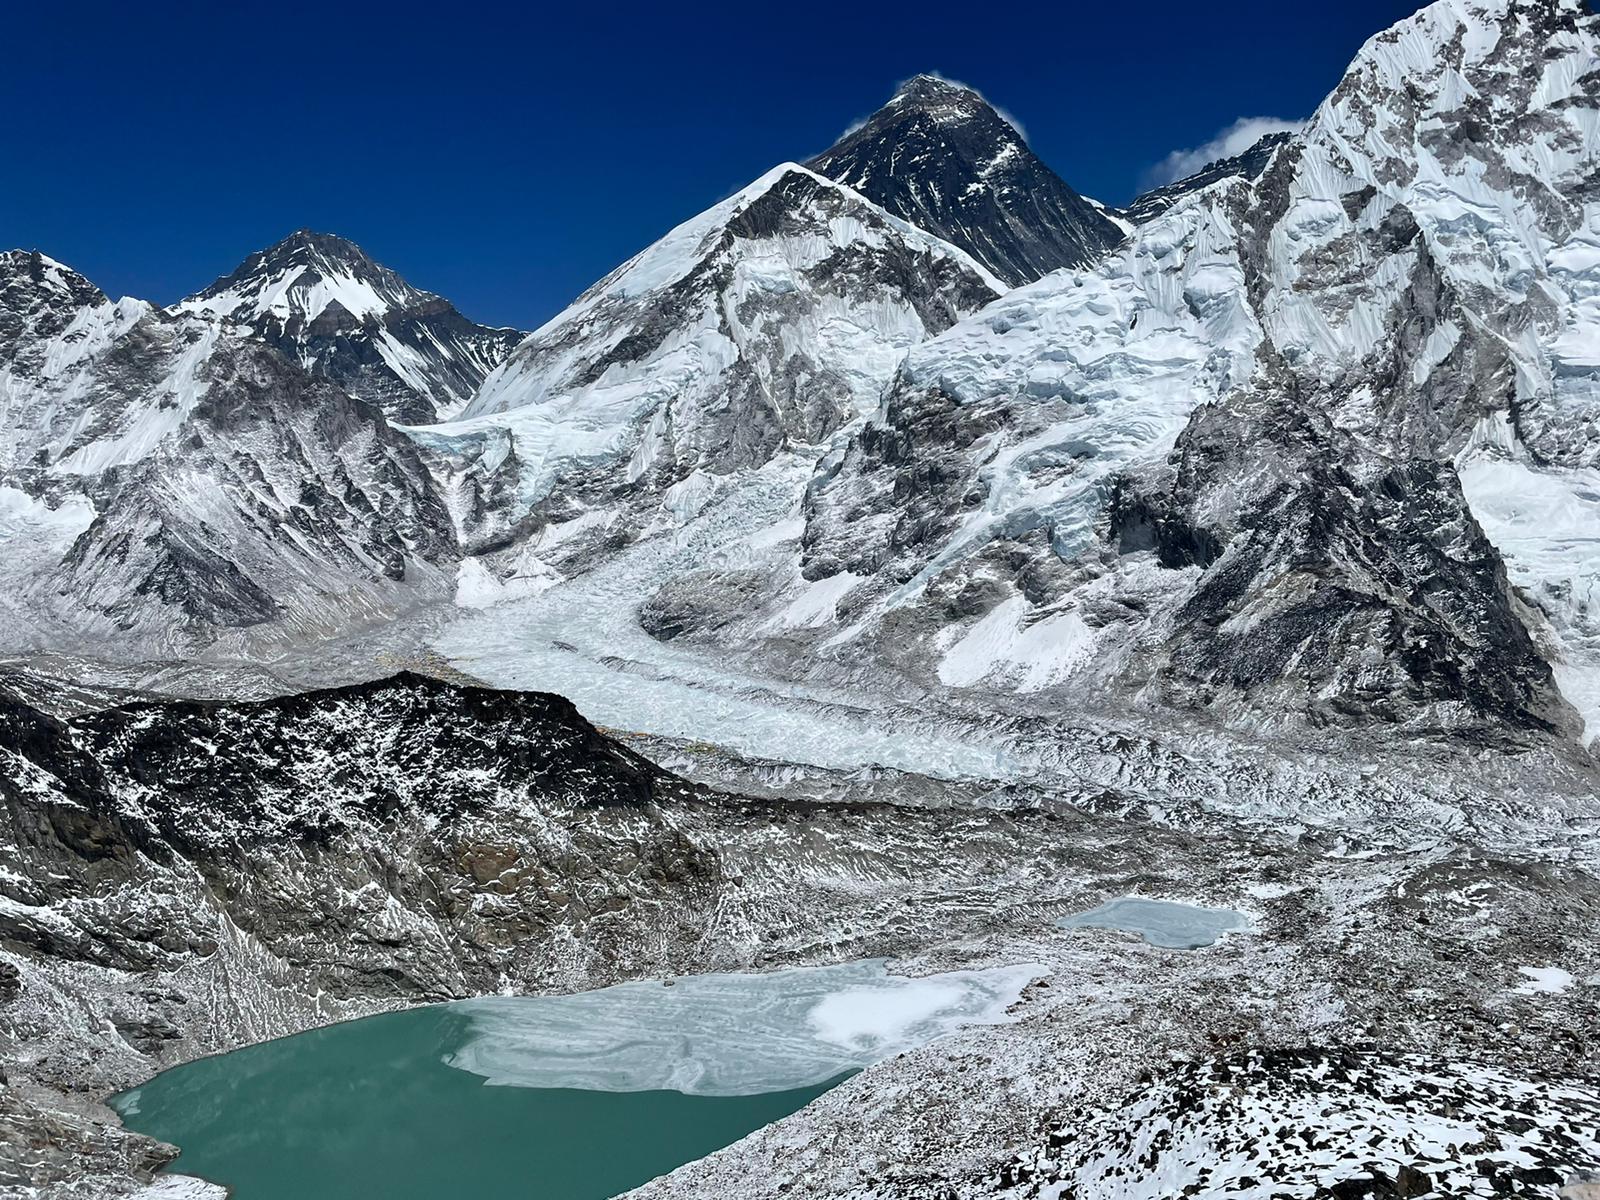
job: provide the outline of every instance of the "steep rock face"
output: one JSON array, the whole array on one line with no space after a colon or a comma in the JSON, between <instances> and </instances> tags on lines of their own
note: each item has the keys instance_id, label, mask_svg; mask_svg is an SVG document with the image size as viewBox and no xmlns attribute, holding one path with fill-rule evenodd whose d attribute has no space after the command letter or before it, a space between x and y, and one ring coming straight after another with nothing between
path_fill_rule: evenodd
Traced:
<instances>
[{"instance_id":1,"label":"steep rock face","mask_svg":"<svg viewBox=\"0 0 1600 1200\"><path fill-rule=\"evenodd\" d=\"M1578 5L1443 2L1373 39L1299 140L1280 146L1257 178L1235 173L1177 199L1094 272L1054 276L1013 294L916 350L896 380L886 412L819 476L807 501L806 572L812 578L887 566L896 590L878 594L850 636L893 624L903 638L907 610L934 639L942 682L1040 689L1073 678L1118 679L1159 702L1212 707L1256 723L1298 712L1317 720L1412 719L1431 725L1569 726L1496 553L1469 509L1476 456L1523 452L1526 461L1588 471L1597 382L1592 357L1597 99L1595 20ZM1571 637L1533 630L1562 680L1588 675L1572 662L1593 651L1582 600L1593 587L1551 587ZM1515 583L1521 550L1513 534L1503 542ZM1454 460L1465 453L1469 487L1464 497Z\"/></svg>"},{"instance_id":2,"label":"steep rock face","mask_svg":"<svg viewBox=\"0 0 1600 1200\"><path fill-rule=\"evenodd\" d=\"M1498 730L1566 727L1548 668L1515 612L1500 559L1472 516L1450 464L1426 457L1367 458L1320 409L1326 398L1300 391L1288 373L1262 391L1252 388L1198 412L1184 431L1153 498L1128 479L1110 507L1111 536L1125 553L1151 549L1164 567L1202 571L1168 621L1162 647L1150 653L1151 699L1179 704L1226 704L1229 695L1252 695L1321 722L1377 720L1404 723L1425 712L1442 725Z\"/></svg>"},{"instance_id":3,"label":"steep rock face","mask_svg":"<svg viewBox=\"0 0 1600 1200\"><path fill-rule=\"evenodd\" d=\"M503 947L526 938L534 924L604 917L585 908L584 888L612 904L631 874L689 885L714 867L714 857L677 837L653 806L662 798L693 796L695 790L602 736L559 697L464 688L404 673L384 681L263 702L230 704L137 704L64 721L0 694L5 768L0 777L6 829L0 944L120 969L176 966L185 954L214 952L230 921L278 959L328 963L323 985L346 992L442 997L491 983L482 973ZM488 891L521 894L518 906L473 903L472 892ZM162 909L192 902L197 881L206 905L180 918ZM590 858L586 838L614 841L613 853Z\"/></svg>"},{"instance_id":4,"label":"steep rock face","mask_svg":"<svg viewBox=\"0 0 1600 1200\"><path fill-rule=\"evenodd\" d=\"M80 274L37 251L9 250L0 253L0 352L9 358L19 344L50 338L62 332L81 309L97 306L106 301L104 294Z\"/></svg>"},{"instance_id":5,"label":"steep rock face","mask_svg":"<svg viewBox=\"0 0 1600 1200\"><path fill-rule=\"evenodd\" d=\"M564 526L599 539L629 538L690 519L727 478L758 469L791 449L815 446L871 408L906 350L994 297L1002 286L960 251L886 214L851 191L801 167L786 164L674 231L589 290L572 307L535 333L489 378L459 421L418 432L420 440L462 463L457 501L463 529L487 543L520 520L527 527ZM582 553L583 538L565 553Z\"/></svg>"},{"instance_id":6,"label":"steep rock face","mask_svg":"<svg viewBox=\"0 0 1600 1200\"><path fill-rule=\"evenodd\" d=\"M5 365L5 428L0 437L0 496L13 516L14 570L6 582L7 604L24 613L32 632L17 633L15 641L54 640L57 628L79 649L122 643L119 651L200 648L226 630L269 625L298 633L330 632L414 602L455 550L448 519L417 446L387 425L380 411L311 376L274 350L202 318L163 312L137 300L106 301L81 278L56 266L34 283L30 259L12 255L6 309L23 333L10 345Z\"/></svg>"},{"instance_id":7,"label":"steep rock face","mask_svg":"<svg viewBox=\"0 0 1600 1200\"><path fill-rule=\"evenodd\" d=\"M1293 140L1294 134L1278 131L1264 136L1241 154L1224 158L1208 164L1192 175L1143 193L1118 214L1133 224L1142 224L1160 215L1184 197L1228 178L1257 179L1269 166L1275 153Z\"/></svg>"},{"instance_id":8,"label":"steep rock face","mask_svg":"<svg viewBox=\"0 0 1600 1200\"><path fill-rule=\"evenodd\" d=\"M233 272L175 306L176 311L216 317L275 348L310 371L382 410L390 419L403 423L427 423L457 413L524 335L513 329L481 327L462 316L447 300L414 287L343 238L302 229L273 246L250 256Z\"/></svg>"},{"instance_id":9,"label":"steep rock face","mask_svg":"<svg viewBox=\"0 0 1600 1200\"><path fill-rule=\"evenodd\" d=\"M1122 240L1122 231L1098 205L1077 194L1036 157L1017 130L972 90L931 75L918 75L903 85L888 105L807 165L817 172L849 186L883 208L965 250L1011 286L1029 282L1055 269L1091 265Z\"/></svg>"}]
</instances>

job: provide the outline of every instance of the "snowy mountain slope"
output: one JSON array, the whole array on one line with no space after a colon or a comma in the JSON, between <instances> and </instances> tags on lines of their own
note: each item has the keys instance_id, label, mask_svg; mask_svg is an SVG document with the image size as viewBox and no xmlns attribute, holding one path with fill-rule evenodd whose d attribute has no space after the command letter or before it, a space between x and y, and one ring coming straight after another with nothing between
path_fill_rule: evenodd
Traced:
<instances>
[{"instance_id":1,"label":"snowy mountain slope","mask_svg":"<svg viewBox=\"0 0 1600 1200\"><path fill-rule=\"evenodd\" d=\"M76 271L43 256L18 250L0 254L0 329L5 332L0 369L0 468L10 472L66 464L67 472L91 471L139 456L176 423L193 399L193 368L211 342L209 331L190 331L180 338L175 327L152 317L151 305L131 298L112 302Z\"/></svg>"},{"instance_id":2,"label":"snowy mountain slope","mask_svg":"<svg viewBox=\"0 0 1600 1200\"><path fill-rule=\"evenodd\" d=\"M175 311L216 317L280 350L303 367L377 407L395 422L427 423L458 413L489 373L504 360L523 335L515 330L480 326L464 318L446 299L413 287L393 271L371 260L356 244L335 236L301 229L270 248L251 255L235 271L175 306Z\"/></svg>"},{"instance_id":3,"label":"snowy mountain slope","mask_svg":"<svg viewBox=\"0 0 1600 1200\"><path fill-rule=\"evenodd\" d=\"M21 343L54 336L62 332L79 310L105 303L105 295L86 279L66 266L36 251L0 251L0 349L9 357Z\"/></svg>"},{"instance_id":4,"label":"snowy mountain slope","mask_svg":"<svg viewBox=\"0 0 1600 1200\"><path fill-rule=\"evenodd\" d=\"M882 212L854 193L801 167L786 163L672 232L590 289L574 305L532 335L488 378L459 421L413 431L419 441L459 463L458 509L466 536L491 541L507 528L533 530L560 562L688 521L723 483L795 449L814 447L873 407L906 350L996 296L1002 286L962 252Z\"/></svg>"},{"instance_id":5,"label":"snowy mountain slope","mask_svg":"<svg viewBox=\"0 0 1600 1200\"><path fill-rule=\"evenodd\" d=\"M454 554L448 519L416 445L389 427L377 410L310 376L276 351L204 318L164 312L138 300L109 301L69 269L13 251L0 260L7 329L17 330L0 368L0 488L23 530L15 541L25 567L5 579L6 604L21 628L5 630L8 647L57 642L79 649L116 646L117 654L205 645L221 631L268 625L293 637L341 629L415 603Z\"/></svg>"},{"instance_id":6,"label":"snowy mountain slope","mask_svg":"<svg viewBox=\"0 0 1600 1200\"><path fill-rule=\"evenodd\" d=\"M1594 419L1600 403L1600 200L1593 186L1600 163L1600 60L1595 19L1581 3L1564 2L1535 5L1436 4L1368 44L1349 75L1306 130L1308 184L1293 195L1285 223L1302 252L1277 259L1284 336L1305 343L1308 354L1351 376L1333 419L1365 443L1455 457L1472 511L1501 552L1564 694L1594 731L1600 621L1587 599L1596 561L1586 529L1590 476L1600 450ZM1393 328L1403 330L1402 351L1382 367L1377 388L1365 383L1355 360L1382 362L1384 342ZM1323 197L1329 183L1346 175L1370 181L1373 197L1347 186L1345 211L1330 213ZM1307 288L1304 280L1335 254L1343 260L1336 289ZM1421 234L1397 253L1384 244L1383 232L1412 222ZM1393 316L1373 322L1384 303Z\"/></svg>"},{"instance_id":7,"label":"snowy mountain slope","mask_svg":"<svg viewBox=\"0 0 1600 1200\"><path fill-rule=\"evenodd\" d=\"M1185 181L1121 244L1012 292L969 255L916 226L937 223L949 172L983 205L1001 177L980 164L1030 162L1011 128L969 90L922 77L848 140L830 164L910 214L910 224L815 170L785 165L683 226L599 283L491 372L456 419L395 430L354 415L333 424L364 431L344 449L287 432L317 403L267 358L240 374L288 397L255 428L264 444L239 457L202 408L213 364L270 343L360 392L392 368L346 352L358 334L375 348L425 299L337 238L294 237L170 314L96 299L43 260L14 266L33 299L10 298L6 458L30 563L59 560L102 613L129 577L182 580L140 594L194 595L196 619L331 628L343 608L320 600L357 578L351 612L390 613L389 584L454 577L459 603L478 609L549 590L660 534L675 540L584 585L601 660L625 624L634 662L689 673L692 648L720 680L732 651L750 658L731 678L857 677L873 662L943 696L1206 710L1251 724L1389 722L1478 733L1575 729L1556 689L1589 717L1594 628L1583 532L1595 392L1594 21L1566 0L1535 6L1444 0L1372 41L1302 134ZM273 576L280 551L315 559L279 572L293 601L197 567L189 550L228 538L245 547L227 561L252 580ZM109 558L91 538L65 558L58 548L120 479L126 515ZM1521 527L1518 478L1572 518L1542 541ZM287 499L308 473L342 495L331 509ZM157 537L188 510L217 541ZM175 449L193 426L204 444L199 466ZM470 376L490 360L465 351L445 362ZM162 545L161 571L126 565Z\"/></svg>"},{"instance_id":8,"label":"snowy mountain slope","mask_svg":"<svg viewBox=\"0 0 1600 1200\"><path fill-rule=\"evenodd\" d=\"M1303 133L1304 150L1271 202L1283 206L1272 238L1248 256L1260 264L1263 312L1300 395L1328 425L1316 455L1342 463L1368 513L1398 498L1445 560L1428 553L1402 570L1389 610L1402 629L1420 615L1423 625L1399 637L1412 687L1427 691L1440 681L1430 673L1488 672L1463 689L1470 704L1514 708L1536 719L1552 719L1526 642L1515 635L1500 566L1484 554L1450 462L1480 438L1484 424L1510 423L1550 467L1575 467L1593 459L1584 429L1595 413L1597 371L1582 347L1599 260L1593 254L1595 166L1600 157L1600 52L1595 18L1579 3L1529 4L1440 2L1371 40ZM1392 527L1378 521L1377 540L1393 543ZM1453 642L1462 649L1435 657L1437 646ZM1396 470L1410 482L1396 490Z\"/></svg>"},{"instance_id":9,"label":"snowy mountain slope","mask_svg":"<svg viewBox=\"0 0 1600 1200\"><path fill-rule=\"evenodd\" d=\"M0 686L0 1148L26 1142L41 1187L102 1171L142 1179L166 1156L84 1107L172 1062L405 1002L887 954L912 973L1044 964L1004 1024L882 1062L785 1121L646 1187L650 1197L1278 1196L1328 1200L1450 1193L1545 1196L1600 1162L1594 1077L1600 888L1595 763L1567 744L1595 681L1593 404L1595 23L1562 0L1444 0L1371 43L1308 129L1259 166L1197 181L1100 256L1010 291L971 255L807 169L784 165L626 263L489 373L464 415L403 429L243 321L118 303L42 256L0 258L0 650L28 650L10 629L44 621L69 651ZM134 703L112 689L60 688L46 671L172 693L235 696L372 676L414 626L364 627L430 601L425 635L458 670L568 699L400 677L265 701ZM1130 932L1059 928L1058 919L1128 894L1237 908L1248 927L1201 951L1161 948Z\"/></svg>"},{"instance_id":10,"label":"snowy mountain slope","mask_svg":"<svg viewBox=\"0 0 1600 1200\"><path fill-rule=\"evenodd\" d=\"M1261 331L1243 296L1243 276L1234 251L1238 233L1222 205L1191 205L1158 227L1141 231L1093 272L1062 272L1015 291L910 353L890 392L884 410L815 481L807 500L806 575L817 579L844 570L894 585L896 602L910 598L937 571L990 541L1048 532L1049 548L1065 558L1080 554L1093 542L1092 523L1115 475L1132 457L1158 455L1171 444L1196 403L1223 395L1246 379Z\"/></svg>"},{"instance_id":11,"label":"snowy mountain slope","mask_svg":"<svg viewBox=\"0 0 1600 1200\"><path fill-rule=\"evenodd\" d=\"M1587 331L1595 277L1592 200L1599 91L1594 20L1574 2L1531 6L1444 0L1371 42L1299 140L1284 145L1257 179L1233 175L1181 198L1091 273L1055 276L1011 295L916 350L895 382L886 410L817 481L807 502L806 576L878 572L867 625L888 629L884 607L916 609L890 623L932 643L942 683L1037 689L1071 678L1117 678L1155 705L1200 706L1255 722L1305 711L1317 721L1416 720L1447 726L1571 728L1495 553L1470 513L1452 465L1486 414L1503 412L1547 464L1586 462L1596 379ZM1588 632L1555 656L1587 654ZM1581 603L1555 624L1580 629Z\"/></svg>"},{"instance_id":12,"label":"snowy mountain slope","mask_svg":"<svg viewBox=\"0 0 1600 1200\"><path fill-rule=\"evenodd\" d=\"M1090 265L1122 240L1123 231L1098 204L1077 194L1036 157L1016 128L992 108L976 91L933 75L917 75L902 85L887 105L806 166L857 191L882 208L962 248L1012 286L1029 282L1055 269Z\"/></svg>"}]
</instances>

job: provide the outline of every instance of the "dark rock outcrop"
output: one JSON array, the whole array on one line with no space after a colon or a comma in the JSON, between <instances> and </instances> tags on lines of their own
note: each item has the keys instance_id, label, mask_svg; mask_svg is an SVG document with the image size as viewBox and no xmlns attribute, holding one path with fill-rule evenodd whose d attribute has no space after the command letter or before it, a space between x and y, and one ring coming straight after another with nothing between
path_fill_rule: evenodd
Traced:
<instances>
[{"instance_id":1,"label":"dark rock outcrop","mask_svg":"<svg viewBox=\"0 0 1600 1200\"><path fill-rule=\"evenodd\" d=\"M1034 154L1018 131L975 91L932 75L919 75L906 82L887 105L807 166L851 187L890 212L966 250L1007 284L1020 285L1062 267L1080 267L1094 262L1122 240L1122 232L1097 205L1076 193Z\"/></svg>"}]
</instances>

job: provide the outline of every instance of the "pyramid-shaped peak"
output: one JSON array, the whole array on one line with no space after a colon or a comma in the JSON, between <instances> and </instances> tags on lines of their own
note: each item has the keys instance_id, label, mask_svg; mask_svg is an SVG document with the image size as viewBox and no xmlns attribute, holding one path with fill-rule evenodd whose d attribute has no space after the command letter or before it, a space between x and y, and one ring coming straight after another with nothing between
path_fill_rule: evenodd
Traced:
<instances>
[{"instance_id":1,"label":"pyramid-shaped peak","mask_svg":"<svg viewBox=\"0 0 1600 1200\"><path fill-rule=\"evenodd\" d=\"M851 187L887 211L965 250L1003 281L1015 287L1061 267L1079 267L1094 261L1121 241L1122 232L1097 206L1077 194L1035 156L1014 123L971 88L929 72L904 81L887 105L806 164L811 170Z\"/></svg>"},{"instance_id":2,"label":"pyramid-shaped peak","mask_svg":"<svg viewBox=\"0 0 1600 1200\"><path fill-rule=\"evenodd\" d=\"M982 96L973 88L935 73L920 73L902 82L896 90L896 98L923 99L927 98L936 99L967 98L983 103Z\"/></svg>"},{"instance_id":3,"label":"pyramid-shaped peak","mask_svg":"<svg viewBox=\"0 0 1600 1200\"><path fill-rule=\"evenodd\" d=\"M999 136L1017 138L1016 129L975 89L932 72L913 76L899 85L891 99L865 123L870 128L894 127L912 118L931 119L937 125L970 124L987 132L992 129Z\"/></svg>"},{"instance_id":4,"label":"pyramid-shaped peak","mask_svg":"<svg viewBox=\"0 0 1600 1200\"><path fill-rule=\"evenodd\" d=\"M264 249L251 254L235 270L184 301L177 307L237 317L269 311L285 316L296 312L308 320L313 319L329 304L337 302L342 309L359 319L438 299L406 282L396 273L372 259L360 246L344 237L302 228Z\"/></svg>"},{"instance_id":5,"label":"pyramid-shaped peak","mask_svg":"<svg viewBox=\"0 0 1600 1200\"><path fill-rule=\"evenodd\" d=\"M359 245L339 235L301 228L261 252L259 257L266 263L319 260L326 263L367 268L377 268L377 264Z\"/></svg>"}]
</instances>

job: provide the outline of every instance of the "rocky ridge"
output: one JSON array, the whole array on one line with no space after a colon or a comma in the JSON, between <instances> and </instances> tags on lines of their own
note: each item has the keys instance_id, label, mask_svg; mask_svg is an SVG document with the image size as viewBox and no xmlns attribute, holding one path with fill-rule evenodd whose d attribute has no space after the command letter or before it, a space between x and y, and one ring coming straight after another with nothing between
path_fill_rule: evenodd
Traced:
<instances>
[{"instance_id":1,"label":"rocky ridge","mask_svg":"<svg viewBox=\"0 0 1600 1200\"><path fill-rule=\"evenodd\" d=\"M396 1005L503 990L571 990L631 978L894 955L909 973L1028 961L1046 973L1004 1026L973 1030L870 1070L790 1119L644 1190L643 1195L767 1195L803 1176L818 1195L922 1196L930 1186L977 1198L1015 1186L1011 1148L1042 1141L1076 1103L1102 1111L1105 1138L1122 1128L1118 1092L1178 1054L1202 1077L1225 1047L1286 1048L1359 1037L1434 1055L1474 1057L1563 1080L1547 1092L1515 1086L1568 1121L1582 1118L1592 1030L1583 1018L1600 965L1581 933L1598 905L1593 836L1555 820L1544 849L1481 849L1479 808L1439 825L1463 831L1399 845L1369 840L1359 816L1287 836L1210 814L1172 822L1114 801L1064 803L1053 786L968 803L752 800L710 790L658 769L581 720L564 701L402 675L377 683L253 703L133 703L62 718L8 695L0 788L8 830L0 873L0 1030L7 1066L0 1130L12 1186L61 1186L63 1195L121 1194L171 1154L114 1126L94 1100L194 1055ZM1053 918L1133 889L1243 907L1255 928L1210 951L1163 951L1118 933L1054 930ZM1402 1061L1384 1068L1396 1086L1424 1087L1428 1068ZM1533 992L1518 964L1567 983ZM1329 1178L1371 1178L1360 1155ZM1477 1109L1461 1110L1462 1129L1490 1132ZM858 1156L828 1154L841 1137L862 1148ZM1590 1164L1580 1139L1561 1163Z\"/></svg>"}]
</instances>

